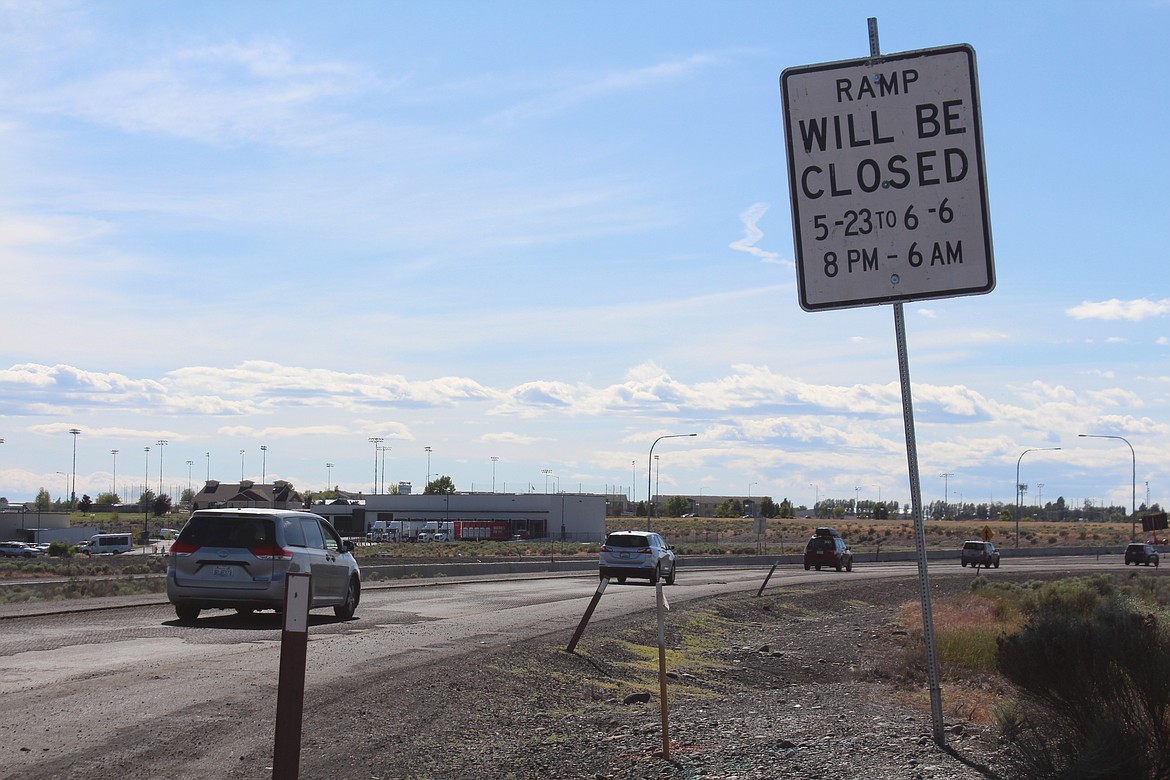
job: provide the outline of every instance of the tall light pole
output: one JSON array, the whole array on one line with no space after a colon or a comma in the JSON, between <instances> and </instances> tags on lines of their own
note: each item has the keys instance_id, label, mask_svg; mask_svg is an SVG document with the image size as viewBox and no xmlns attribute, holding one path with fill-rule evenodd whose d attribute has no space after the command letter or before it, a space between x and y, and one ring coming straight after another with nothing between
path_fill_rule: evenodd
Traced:
<instances>
[{"instance_id":1,"label":"tall light pole","mask_svg":"<svg viewBox=\"0 0 1170 780\"><path fill-rule=\"evenodd\" d=\"M1113 435L1078 434L1078 437L1116 439L1125 442L1131 451L1131 464L1132 468L1131 477L1131 505L1132 509L1131 528L1131 542L1136 541L1136 456L1132 444L1124 437Z\"/></svg>"},{"instance_id":2,"label":"tall light pole","mask_svg":"<svg viewBox=\"0 0 1170 780\"><path fill-rule=\"evenodd\" d=\"M384 493L386 489L385 482L386 452L390 451L392 447L387 446L385 447L379 447L378 450L381 454L381 472L380 485L381 483L380 491Z\"/></svg>"},{"instance_id":3,"label":"tall light pole","mask_svg":"<svg viewBox=\"0 0 1170 780\"><path fill-rule=\"evenodd\" d=\"M949 478L954 476L954 474L948 472L940 475L944 480L944 505L943 520L947 519L947 511L949 508Z\"/></svg>"},{"instance_id":4,"label":"tall light pole","mask_svg":"<svg viewBox=\"0 0 1170 780\"><path fill-rule=\"evenodd\" d=\"M1019 549L1019 534L1020 512L1021 497L1020 466L1023 456L1032 451L1053 451L1060 450L1060 447L1051 447L1047 448L1033 448L1025 449L1020 455L1017 461L1016 480L1016 486L1015 547Z\"/></svg>"},{"instance_id":5,"label":"tall light pole","mask_svg":"<svg viewBox=\"0 0 1170 780\"><path fill-rule=\"evenodd\" d=\"M373 494L377 495L378 489L378 446L384 441L384 437L368 437L368 441L374 445L375 450L374 473L374 481Z\"/></svg>"},{"instance_id":6,"label":"tall light pole","mask_svg":"<svg viewBox=\"0 0 1170 780\"><path fill-rule=\"evenodd\" d=\"M159 447L160 459L160 465L159 488L158 496L161 497L163 494L163 455L164 451L163 448L170 443L162 438L155 443Z\"/></svg>"},{"instance_id":7,"label":"tall light pole","mask_svg":"<svg viewBox=\"0 0 1170 780\"><path fill-rule=\"evenodd\" d=\"M149 490L149 455L150 449L149 445L144 447L145 459L145 473L143 487L143 496Z\"/></svg>"},{"instance_id":8,"label":"tall light pole","mask_svg":"<svg viewBox=\"0 0 1170 780\"><path fill-rule=\"evenodd\" d=\"M326 489L327 491L332 489L331 471L335 464L331 462L326 462L327 474L327 482Z\"/></svg>"},{"instance_id":9,"label":"tall light pole","mask_svg":"<svg viewBox=\"0 0 1170 780\"><path fill-rule=\"evenodd\" d=\"M497 456L490 456L492 463L492 471L493 475L492 482L492 493L495 494L496 490L496 464L500 458Z\"/></svg>"},{"instance_id":10,"label":"tall light pole","mask_svg":"<svg viewBox=\"0 0 1170 780\"><path fill-rule=\"evenodd\" d=\"M262 476L261 485L266 484L266 457L267 445L260 445L260 449L262 453Z\"/></svg>"},{"instance_id":11,"label":"tall light pole","mask_svg":"<svg viewBox=\"0 0 1170 780\"><path fill-rule=\"evenodd\" d=\"M660 487L659 483L660 469L660 456L655 454L654 459L655 472L654 491L653 495L660 495Z\"/></svg>"},{"instance_id":12,"label":"tall light pole","mask_svg":"<svg viewBox=\"0 0 1170 780\"><path fill-rule=\"evenodd\" d=\"M424 449L427 454L427 471L426 480L424 484L424 490L429 485L431 473L431 460L432 446L425 446Z\"/></svg>"},{"instance_id":13,"label":"tall light pole","mask_svg":"<svg viewBox=\"0 0 1170 780\"><path fill-rule=\"evenodd\" d=\"M244 479L245 467L245 449L240 449L239 453L241 457L241 475L240 480L242 484Z\"/></svg>"},{"instance_id":14,"label":"tall light pole","mask_svg":"<svg viewBox=\"0 0 1170 780\"><path fill-rule=\"evenodd\" d=\"M819 485L815 483L810 483L810 486L813 486L815 491L815 497L813 510L814 516L819 518L819 512L818 508L819 502Z\"/></svg>"},{"instance_id":15,"label":"tall light pole","mask_svg":"<svg viewBox=\"0 0 1170 780\"><path fill-rule=\"evenodd\" d=\"M209 483L210 479L210 452L206 450L205 455L207 467L206 474L206 479Z\"/></svg>"},{"instance_id":16,"label":"tall light pole","mask_svg":"<svg viewBox=\"0 0 1170 780\"><path fill-rule=\"evenodd\" d=\"M73 437L73 454L72 477L72 487L70 501L70 508L71 512L75 508L76 500L76 456L77 436L82 432L77 428L72 428L68 431Z\"/></svg>"},{"instance_id":17,"label":"tall light pole","mask_svg":"<svg viewBox=\"0 0 1170 780\"><path fill-rule=\"evenodd\" d=\"M119 453L119 449L111 449L110 451L112 456L113 464L113 486L112 491L116 498L118 498L116 475L116 458ZM1 439L0 443L2 443Z\"/></svg>"},{"instance_id":18,"label":"tall light pole","mask_svg":"<svg viewBox=\"0 0 1170 780\"><path fill-rule=\"evenodd\" d=\"M689 433L687 434L669 434L658 437L652 444L649 451L648 462L648 479L647 502L647 531L651 530L651 519L653 508L650 479L651 475L653 458L653 451L658 442L664 439L686 437L696 437L697 433Z\"/></svg>"},{"instance_id":19,"label":"tall light pole","mask_svg":"<svg viewBox=\"0 0 1170 780\"><path fill-rule=\"evenodd\" d=\"M189 468L188 481L188 494L193 496L192 485L192 472L194 461L192 460L187 460L186 462Z\"/></svg>"},{"instance_id":20,"label":"tall light pole","mask_svg":"<svg viewBox=\"0 0 1170 780\"><path fill-rule=\"evenodd\" d=\"M541 473L545 475L545 484L544 493L547 494L548 492L548 479L550 474L552 474L552 469L541 469Z\"/></svg>"}]
</instances>

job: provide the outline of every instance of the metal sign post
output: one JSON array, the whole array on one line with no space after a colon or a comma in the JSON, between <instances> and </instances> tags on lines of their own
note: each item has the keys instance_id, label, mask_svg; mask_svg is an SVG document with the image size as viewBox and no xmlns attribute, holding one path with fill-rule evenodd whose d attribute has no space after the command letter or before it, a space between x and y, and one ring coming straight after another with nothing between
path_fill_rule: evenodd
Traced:
<instances>
[{"instance_id":1,"label":"metal sign post","mask_svg":"<svg viewBox=\"0 0 1170 780\"><path fill-rule=\"evenodd\" d=\"M800 304L807 311L893 304L934 739L941 746L945 740L932 611L903 305L905 301L990 293L995 283L974 50L964 45L881 56L875 17L868 19L869 58L785 69L781 78Z\"/></svg>"}]
</instances>

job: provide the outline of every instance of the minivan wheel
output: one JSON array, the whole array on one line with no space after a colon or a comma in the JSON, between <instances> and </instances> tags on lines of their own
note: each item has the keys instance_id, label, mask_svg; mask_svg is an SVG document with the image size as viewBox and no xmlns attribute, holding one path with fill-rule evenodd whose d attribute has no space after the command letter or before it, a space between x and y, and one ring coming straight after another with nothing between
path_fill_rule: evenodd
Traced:
<instances>
[{"instance_id":1,"label":"minivan wheel","mask_svg":"<svg viewBox=\"0 0 1170 780\"><path fill-rule=\"evenodd\" d=\"M355 578L351 578L347 591L345 602L334 607L335 615L339 618L348 620L352 618L358 605L360 598L360 582Z\"/></svg>"},{"instance_id":2,"label":"minivan wheel","mask_svg":"<svg viewBox=\"0 0 1170 780\"><path fill-rule=\"evenodd\" d=\"M183 623L192 623L196 621L201 611L200 608L188 605L175 605L175 609L178 620Z\"/></svg>"},{"instance_id":3,"label":"minivan wheel","mask_svg":"<svg viewBox=\"0 0 1170 780\"><path fill-rule=\"evenodd\" d=\"M665 582L666 585L674 585L676 576L677 562L671 568L669 573L670 574L666 575Z\"/></svg>"},{"instance_id":4,"label":"minivan wheel","mask_svg":"<svg viewBox=\"0 0 1170 780\"><path fill-rule=\"evenodd\" d=\"M659 579L660 575L660 567L656 566L650 576L649 580L649 584L656 585Z\"/></svg>"}]
</instances>

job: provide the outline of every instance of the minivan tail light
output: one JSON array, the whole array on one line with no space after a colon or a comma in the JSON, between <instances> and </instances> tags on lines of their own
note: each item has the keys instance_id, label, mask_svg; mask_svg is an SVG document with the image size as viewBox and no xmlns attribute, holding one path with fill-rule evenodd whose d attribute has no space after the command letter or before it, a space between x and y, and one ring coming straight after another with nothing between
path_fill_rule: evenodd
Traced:
<instances>
[{"instance_id":1,"label":"minivan tail light","mask_svg":"<svg viewBox=\"0 0 1170 780\"><path fill-rule=\"evenodd\" d=\"M261 560L293 560L293 551L285 549L277 545L266 545L268 546L248 548L252 555Z\"/></svg>"},{"instance_id":2,"label":"minivan tail light","mask_svg":"<svg viewBox=\"0 0 1170 780\"><path fill-rule=\"evenodd\" d=\"M191 544L187 542L175 541L170 548L170 553L177 556L185 556L190 555L198 550L200 546Z\"/></svg>"}]
</instances>

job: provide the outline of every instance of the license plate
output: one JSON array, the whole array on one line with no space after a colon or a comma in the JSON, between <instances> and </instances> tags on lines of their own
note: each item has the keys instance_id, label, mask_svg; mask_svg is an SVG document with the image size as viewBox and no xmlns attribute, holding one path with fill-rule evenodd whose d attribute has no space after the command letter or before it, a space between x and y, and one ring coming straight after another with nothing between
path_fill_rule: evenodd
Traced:
<instances>
[{"instance_id":1,"label":"license plate","mask_svg":"<svg viewBox=\"0 0 1170 780\"><path fill-rule=\"evenodd\" d=\"M220 566L215 566L213 570L213 575L217 577L233 577L233 571L235 567L227 565L222 565Z\"/></svg>"}]
</instances>

